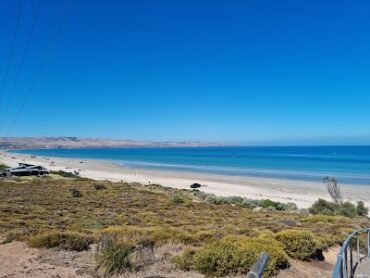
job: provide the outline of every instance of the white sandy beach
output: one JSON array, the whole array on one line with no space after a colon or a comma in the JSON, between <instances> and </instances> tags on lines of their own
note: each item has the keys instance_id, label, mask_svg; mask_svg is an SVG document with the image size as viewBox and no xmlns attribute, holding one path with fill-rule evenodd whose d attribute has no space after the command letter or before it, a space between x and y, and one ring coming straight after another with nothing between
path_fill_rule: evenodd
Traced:
<instances>
[{"instance_id":1,"label":"white sandy beach","mask_svg":"<svg viewBox=\"0 0 370 278\"><path fill-rule=\"evenodd\" d=\"M231 196L236 195L246 197L253 199L263 199L268 198L276 201L287 202L294 202L301 208L306 208L319 198L330 199L325 187L321 182L313 182L263 178L239 176L229 176L172 171L147 170L126 168L109 161L64 158L44 157L10 153L2 151L0 154L0 162L10 166L16 166L20 162L41 165L50 170L79 171L81 176L98 180L137 182L145 184L152 183L156 183L165 186L183 189L189 189L190 184L197 182L207 186L200 189L206 192L222 196ZM370 206L370 186L352 185L343 185L342 190L346 200L353 202L360 201L364 201L366 206Z\"/></svg>"}]
</instances>

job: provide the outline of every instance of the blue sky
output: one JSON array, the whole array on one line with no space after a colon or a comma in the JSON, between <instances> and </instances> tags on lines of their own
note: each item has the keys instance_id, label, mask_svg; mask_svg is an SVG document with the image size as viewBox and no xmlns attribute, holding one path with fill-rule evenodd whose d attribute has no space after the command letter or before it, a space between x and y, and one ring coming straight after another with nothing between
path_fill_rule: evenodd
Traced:
<instances>
[{"instance_id":1,"label":"blue sky","mask_svg":"<svg viewBox=\"0 0 370 278\"><path fill-rule=\"evenodd\" d=\"M197 140L265 144L370 144L370 1L216 1L174 0L120 1L78 0L73 2L67 22L52 51L42 74L9 136L71 136L121 138L144 140ZM43 1L35 30L9 113L2 115L10 94L38 0L25 1L20 26L0 114L0 131L2 136L8 134L9 126L17 112L44 56L49 42L58 28L67 1ZM0 80L3 81L13 33L18 4L15 0L0 1Z\"/></svg>"}]
</instances>

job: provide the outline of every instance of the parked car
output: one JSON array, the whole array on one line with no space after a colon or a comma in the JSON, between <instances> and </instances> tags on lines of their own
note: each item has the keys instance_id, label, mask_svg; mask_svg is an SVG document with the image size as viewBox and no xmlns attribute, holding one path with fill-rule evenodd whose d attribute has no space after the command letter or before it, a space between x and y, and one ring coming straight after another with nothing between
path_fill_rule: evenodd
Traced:
<instances>
[{"instance_id":1,"label":"parked car","mask_svg":"<svg viewBox=\"0 0 370 278\"><path fill-rule=\"evenodd\" d=\"M199 188L202 186L201 184L197 183L192 183L194 184L190 185L190 188L194 189Z\"/></svg>"},{"instance_id":2,"label":"parked car","mask_svg":"<svg viewBox=\"0 0 370 278\"><path fill-rule=\"evenodd\" d=\"M1 172L1 176L5 177L8 176L31 176L35 175L36 176L49 174L48 170L42 166L33 165L31 164L19 163L18 167L9 168Z\"/></svg>"}]
</instances>

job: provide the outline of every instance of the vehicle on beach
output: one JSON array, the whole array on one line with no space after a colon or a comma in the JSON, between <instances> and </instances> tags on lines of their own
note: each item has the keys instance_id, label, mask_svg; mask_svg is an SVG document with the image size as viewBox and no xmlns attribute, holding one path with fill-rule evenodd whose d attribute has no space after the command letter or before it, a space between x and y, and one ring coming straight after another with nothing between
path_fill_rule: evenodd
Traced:
<instances>
[{"instance_id":1,"label":"vehicle on beach","mask_svg":"<svg viewBox=\"0 0 370 278\"><path fill-rule=\"evenodd\" d=\"M0 176L4 177L15 176L37 176L46 175L50 173L47 169L42 166L33 165L31 164L19 163L18 167L9 168L1 172Z\"/></svg>"},{"instance_id":2,"label":"vehicle on beach","mask_svg":"<svg viewBox=\"0 0 370 278\"><path fill-rule=\"evenodd\" d=\"M194 189L202 187L202 185L198 183L194 183L190 185L190 188Z\"/></svg>"}]
</instances>

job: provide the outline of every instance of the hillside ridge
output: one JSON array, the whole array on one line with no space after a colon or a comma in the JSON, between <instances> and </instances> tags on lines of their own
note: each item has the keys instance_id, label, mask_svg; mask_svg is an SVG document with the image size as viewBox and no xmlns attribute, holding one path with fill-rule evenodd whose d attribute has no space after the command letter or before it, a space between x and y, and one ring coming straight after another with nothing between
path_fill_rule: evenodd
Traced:
<instances>
[{"instance_id":1,"label":"hillside ridge","mask_svg":"<svg viewBox=\"0 0 370 278\"><path fill-rule=\"evenodd\" d=\"M194 147L217 146L224 146L220 143L196 141L182 141L176 142L168 141L160 142L125 140L98 138L83 138L75 137L62 136L58 137L0 137L0 149L4 150L19 149L45 149L68 148L114 148L137 147Z\"/></svg>"}]
</instances>

